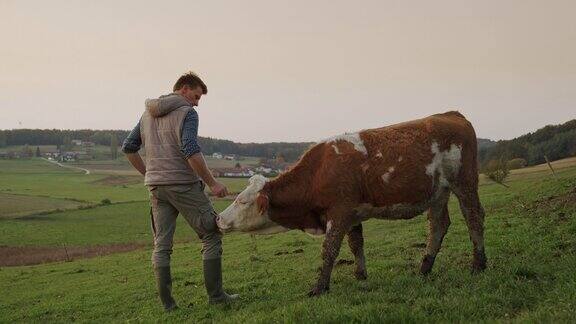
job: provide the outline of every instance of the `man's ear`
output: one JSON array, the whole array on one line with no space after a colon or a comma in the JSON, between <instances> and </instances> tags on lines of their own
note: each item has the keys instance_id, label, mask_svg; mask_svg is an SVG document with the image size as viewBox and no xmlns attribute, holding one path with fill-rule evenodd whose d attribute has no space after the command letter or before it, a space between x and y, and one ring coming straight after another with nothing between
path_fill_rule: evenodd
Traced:
<instances>
[{"instance_id":1,"label":"man's ear","mask_svg":"<svg viewBox=\"0 0 576 324\"><path fill-rule=\"evenodd\" d=\"M269 205L269 200L268 196L264 193L259 193L256 200L257 205L259 213L262 215L267 212Z\"/></svg>"}]
</instances>

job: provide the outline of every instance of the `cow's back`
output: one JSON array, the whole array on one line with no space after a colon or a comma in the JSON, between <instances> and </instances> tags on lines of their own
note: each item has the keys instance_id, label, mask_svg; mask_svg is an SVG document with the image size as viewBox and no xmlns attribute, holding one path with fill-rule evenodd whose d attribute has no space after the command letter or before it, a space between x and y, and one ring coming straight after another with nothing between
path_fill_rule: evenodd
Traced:
<instances>
[{"instance_id":1,"label":"cow's back","mask_svg":"<svg viewBox=\"0 0 576 324\"><path fill-rule=\"evenodd\" d=\"M346 199L369 203L375 206L388 206L398 204L413 204L429 201L441 185L442 177L452 178L458 176L448 171L440 175L437 168L443 158L454 159L454 163L458 162L456 173L463 170L477 176L476 155L476 136L470 123L459 112L448 112L408 122L375 129L370 129L359 132L360 143L353 144L349 141L336 141L320 144L323 152L314 181L318 195L324 204L330 204L339 199Z\"/></svg>"}]
</instances>

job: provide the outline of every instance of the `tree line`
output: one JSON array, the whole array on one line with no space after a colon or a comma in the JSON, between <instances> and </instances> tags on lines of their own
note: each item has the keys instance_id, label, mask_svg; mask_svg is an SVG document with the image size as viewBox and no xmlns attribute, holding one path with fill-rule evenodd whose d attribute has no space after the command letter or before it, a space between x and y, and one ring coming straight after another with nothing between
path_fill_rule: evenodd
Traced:
<instances>
[{"instance_id":1,"label":"tree line","mask_svg":"<svg viewBox=\"0 0 576 324\"><path fill-rule=\"evenodd\" d=\"M550 161L576 155L576 119L560 125L549 125L536 131L511 140L492 141L479 138L478 157L481 168L485 167L492 161L507 161L514 160L528 166L545 162L545 155ZM34 129L15 129L13 130L0 130L0 147L19 145L63 145L65 149L71 146L71 141L75 139L92 142L96 144L114 147L120 145L130 132L126 130L82 130ZM271 159L281 157L288 162L294 162L313 144L312 142L294 143L279 142L267 143L237 143L232 141L205 137L199 137L199 143L204 154L209 155L216 152L226 154L261 157Z\"/></svg>"},{"instance_id":2,"label":"tree line","mask_svg":"<svg viewBox=\"0 0 576 324\"><path fill-rule=\"evenodd\" d=\"M92 142L98 145L115 147L120 146L129 133L127 130L92 130L88 129L82 130L38 129L15 129L13 130L0 130L0 147L30 145L30 146L47 145L56 145L60 147L65 151L72 148L72 140L79 140ZM281 157L288 162L295 162L300 156L312 143L287 143L283 142L267 143L237 143L232 141L203 137L199 137L198 140L204 154L210 155L216 152L229 155L236 155L262 157L270 159Z\"/></svg>"},{"instance_id":3,"label":"tree line","mask_svg":"<svg viewBox=\"0 0 576 324\"><path fill-rule=\"evenodd\" d=\"M485 167L492 161L516 161L523 160L525 166L529 166L547 162L545 156L551 161L560 159L576 155L576 118L560 125L549 125L535 131L510 140L502 140L497 142L493 145L479 147L479 162L481 167Z\"/></svg>"}]
</instances>

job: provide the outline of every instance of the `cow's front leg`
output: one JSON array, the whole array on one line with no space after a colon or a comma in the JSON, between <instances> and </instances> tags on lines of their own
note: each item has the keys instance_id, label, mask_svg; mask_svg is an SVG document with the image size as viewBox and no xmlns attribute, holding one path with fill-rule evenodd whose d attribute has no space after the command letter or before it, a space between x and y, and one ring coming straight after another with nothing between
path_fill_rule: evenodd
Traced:
<instances>
[{"instance_id":1,"label":"cow's front leg","mask_svg":"<svg viewBox=\"0 0 576 324\"><path fill-rule=\"evenodd\" d=\"M327 224L326 232L323 244L322 257L323 263L319 277L315 287L309 292L308 296L317 296L326 292L329 290L330 279L335 259L337 258L341 245L344 236L347 231L347 229L343 222L341 222L334 220L329 220Z\"/></svg>"}]
</instances>

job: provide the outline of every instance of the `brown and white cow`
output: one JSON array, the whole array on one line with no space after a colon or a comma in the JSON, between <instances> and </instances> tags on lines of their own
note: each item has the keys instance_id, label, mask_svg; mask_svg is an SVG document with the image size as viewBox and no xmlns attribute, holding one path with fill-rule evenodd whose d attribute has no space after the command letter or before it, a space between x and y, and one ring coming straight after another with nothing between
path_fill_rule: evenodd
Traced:
<instances>
[{"instance_id":1,"label":"brown and white cow","mask_svg":"<svg viewBox=\"0 0 576 324\"><path fill-rule=\"evenodd\" d=\"M343 238L347 235L349 245L355 257L355 275L357 279L367 279L363 246L362 221L372 218L389 219L410 219L428 210L429 232L426 250L420 270L423 275L430 272L444 236L450 224L447 205L450 192L456 195L466 222L473 245L472 271L482 271L486 266L483 237L484 212L478 196L477 141L473 127L460 113L452 111L409 122L337 136L318 143L307 151L291 170L270 181L260 175L250 178L249 185L226 210L219 215L218 224L221 229L266 234L296 229L312 234L325 234L322 253L323 263L318 281L309 296L322 294L328 290L332 268L340 249Z\"/></svg>"}]
</instances>

